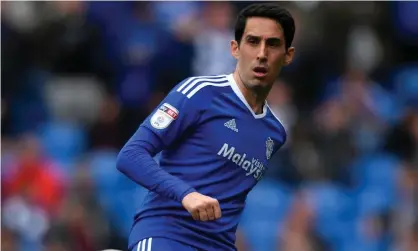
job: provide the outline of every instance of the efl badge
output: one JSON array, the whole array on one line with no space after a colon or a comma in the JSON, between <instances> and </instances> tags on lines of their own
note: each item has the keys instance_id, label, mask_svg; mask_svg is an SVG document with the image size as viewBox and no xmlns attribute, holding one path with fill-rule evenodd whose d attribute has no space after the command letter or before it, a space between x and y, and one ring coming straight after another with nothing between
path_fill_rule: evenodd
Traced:
<instances>
[{"instance_id":1,"label":"efl badge","mask_svg":"<svg viewBox=\"0 0 418 251\"><path fill-rule=\"evenodd\" d=\"M151 126L157 129L162 129L166 128L170 125L172 121L176 120L179 114L178 110L169 104L168 103L164 103L164 104L160 106L156 112L153 115L150 120Z\"/></svg>"},{"instance_id":2,"label":"efl badge","mask_svg":"<svg viewBox=\"0 0 418 251\"><path fill-rule=\"evenodd\" d=\"M266 156L268 161L271 157L273 150L274 146L274 142L269 136L266 141Z\"/></svg>"}]
</instances>

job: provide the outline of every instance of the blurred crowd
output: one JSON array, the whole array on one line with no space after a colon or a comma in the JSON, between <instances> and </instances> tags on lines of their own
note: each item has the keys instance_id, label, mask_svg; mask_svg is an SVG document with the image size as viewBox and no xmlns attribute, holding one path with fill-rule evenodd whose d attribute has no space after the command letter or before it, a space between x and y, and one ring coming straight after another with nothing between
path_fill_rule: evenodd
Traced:
<instances>
[{"instance_id":1,"label":"blurred crowd","mask_svg":"<svg viewBox=\"0 0 418 251\"><path fill-rule=\"evenodd\" d=\"M229 42L233 37L233 26L237 12L252 2L85 2L81 1L31 2L7 2L1 1L1 248L5 251L94 251L110 248L125 250L133 215L146 191L116 171L115 162L117 153L141 122L175 84L189 76L231 73L236 64L229 51ZM289 135L287 143L272 160L268 174L250 194L238 233L237 246L244 251L418 251L418 14L418 2L315 2L282 2L294 15L297 27L294 43L296 54L293 64L285 69L275 84L269 97L270 106L283 123Z\"/></svg>"}]
</instances>

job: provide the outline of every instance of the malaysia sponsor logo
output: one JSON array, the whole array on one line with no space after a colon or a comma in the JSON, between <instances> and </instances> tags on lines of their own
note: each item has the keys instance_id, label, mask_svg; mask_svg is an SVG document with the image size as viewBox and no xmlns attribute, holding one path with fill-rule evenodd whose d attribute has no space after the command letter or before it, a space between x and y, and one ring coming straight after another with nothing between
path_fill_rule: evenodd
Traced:
<instances>
[{"instance_id":1,"label":"malaysia sponsor logo","mask_svg":"<svg viewBox=\"0 0 418 251\"><path fill-rule=\"evenodd\" d=\"M247 156L244 152L243 154L237 153L235 147L230 146L227 144L225 142L217 154L230 160L240 167L245 171L246 176L252 176L258 181L262 179L265 169L264 163L259 160L254 158L248 158L247 160Z\"/></svg>"}]
</instances>

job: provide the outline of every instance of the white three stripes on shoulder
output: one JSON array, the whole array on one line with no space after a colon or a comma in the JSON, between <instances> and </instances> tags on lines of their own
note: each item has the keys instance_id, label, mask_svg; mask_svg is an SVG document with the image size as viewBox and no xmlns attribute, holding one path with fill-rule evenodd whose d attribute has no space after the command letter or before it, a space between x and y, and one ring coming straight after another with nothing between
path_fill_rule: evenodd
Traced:
<instances>
[{"instance_id":1,"label":"white three stripes on shoulder","mask_svg":"<svg viewBox=\"0 0 418 251\"><path fill-rule=\"evenodd\" d=\"M151 251L152 245L152 238L148 238L138 242L137 249L136 251Z\"/></svg>"},{"instance_id":2,"label":"white three stripes on shoulder","mask_svg":"<svg viewBox=\"0 0 418 251\"><path fill-rule=\"evenodd\" d=\"M208 76L196 77L192 77L186 80L177 90L177 92L181 92L183 94L187 94L187 97L190 98L201 89L206 86L214 86L221 87L230 85L225 75L221 75L217 76Z\"/></svg>"},{"instance_id":3,"label":"white three stripes on shoulder","mask_svg":"<svg viewBox=\"0 0 418 251\"><path fill-rule=\"evenodd\" d=\"M222 87L229 86L229 82L221 83L217 83L219 84L207 82L205 83L203 83L198 86L191 91L187 96L189 98L190 98L201 89L204 87L209 86L213 86Z\"/></svg>"},{"instance_id":4,"label":"white three stripes on shoulder","mask_svg":"<svg viewBox=\"0 0 418 251\"><path fill-rule=\"evenodd\" d=\"M195 78L194 80L188 81L186 82L189 82L185 89L181 92L184 94L185 94L198 83L201 83L206 81L214 83L221 83L225 82L226 78Z\"/></svg>"},{"instance_id":5,"label":"white three stripes on shoulder","mask_svg":"<svg viewBox=\"0 0 418 251\"><path fill-rule=\"evenodd\" d=\"M217 76L201 76L191 77L186 80L177 90L179 92L183 90L188 84L199 81L200 80L206 80L208 81L220 79L226 79L226 75L219 75Z\"/></svg>"}]
</instances>

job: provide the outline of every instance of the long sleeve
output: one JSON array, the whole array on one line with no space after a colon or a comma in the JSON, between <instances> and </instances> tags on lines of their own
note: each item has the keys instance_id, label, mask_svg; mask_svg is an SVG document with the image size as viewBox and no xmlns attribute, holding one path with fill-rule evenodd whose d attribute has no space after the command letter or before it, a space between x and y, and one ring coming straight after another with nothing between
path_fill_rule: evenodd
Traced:
<instances>
[{"instance_id":1,"label":"long sleeve","mask_svg":"<svg viewBox=\"0 0 418 251\"><path fill-rule=\"evenodd\" d=\"M163 144L159 138L150 130L145 127L140 127L123 148L120 152L117 159L117 169L138 184L148 189L164 196L181 202L184 197L189 193L190 193L196 190L177 177L176 177L163 170L153 158L163 147Z\"/></svg>"},{"instance_id":2,"label":"long sleeve","mask_svg":"<svg viewBox=\"0 0 418 251\"><path fill-rule=\"evenodd\" d=\"M198 125L202 110L202 106L205 102L196 99L192 100L179 90L188 79L178 84L179 87L172 90L159 105L145 120L119 153L117 163L117 169L123 173L132 180L144 187L161 195L181 202L185 195L195 190L183 181L177 177L172 175L158 165L153 157L158 153L182 138L187 131Z\"/></svg>"}]
</instances>

